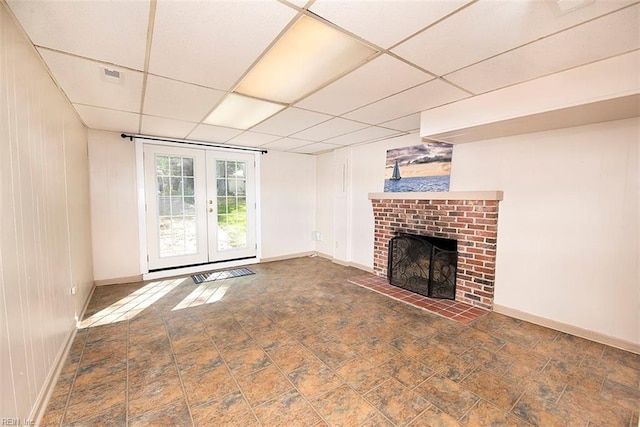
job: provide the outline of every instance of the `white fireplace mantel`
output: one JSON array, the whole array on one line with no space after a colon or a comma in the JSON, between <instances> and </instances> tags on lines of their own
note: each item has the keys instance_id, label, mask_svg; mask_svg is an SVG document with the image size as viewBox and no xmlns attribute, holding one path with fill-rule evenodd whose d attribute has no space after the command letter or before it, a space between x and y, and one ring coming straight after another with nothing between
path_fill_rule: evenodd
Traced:
<instances>
[{"instance_id":1,"label":"white fireplace mantel","mask_svg":"<svg viewBox=\"0 0 640 427\"><path fill-rule=\"evenodd\" d=\"M370 193L368 195L369 200L455 200L503 200L503 191L451 191L447 192L392 192Z\"/></svg>"}]
</instances>

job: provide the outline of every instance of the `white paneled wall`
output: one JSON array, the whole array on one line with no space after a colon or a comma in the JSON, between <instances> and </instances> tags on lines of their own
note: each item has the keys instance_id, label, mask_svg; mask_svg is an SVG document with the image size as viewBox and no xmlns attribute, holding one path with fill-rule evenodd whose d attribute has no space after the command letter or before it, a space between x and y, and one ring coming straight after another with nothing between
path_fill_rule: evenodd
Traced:
<instances>
[{"instance_id":1,"label":"white paneled wall","mask_svg":"<svg viewBox=\"0 0 640 427\"><path fill-rule=\"evenodd\" d=\"M50 77L32 46L15 24L1 2L0 7L0 193L0 396L0 415L1 419L28 419L35 416L62 355L67 340L75 329L75 322L91 290L93 283L89 219L87 143L86 129ZM72 286L77 286L77 294L71 295Z\"/></svg>"},{"instance_id":2,"label":"white paneled wall","mask_svg":"<svg viewBox=\"0 0 640 427\"><path fill-rule=\"evenodd\" d=\"M88 130L89 146L89 157L91 180L91 204L94 278L97 284L105 283L135 281L142 273L140 263L138 228L138 207L136 181L135 145L128 139L122 139L119 133L94 130Z\"/></svg>"}]
</instances>

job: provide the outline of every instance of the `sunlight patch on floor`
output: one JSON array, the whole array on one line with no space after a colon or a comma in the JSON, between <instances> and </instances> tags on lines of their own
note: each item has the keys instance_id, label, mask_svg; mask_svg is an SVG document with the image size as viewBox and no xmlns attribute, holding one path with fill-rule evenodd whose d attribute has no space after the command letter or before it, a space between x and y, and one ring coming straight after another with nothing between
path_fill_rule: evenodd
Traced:
<instances>
[{"instance_id":1,"label":"sunlight patch on floor","mask_svg":"<svg viewBox=\"0 0 640 427\"><path fill-rule=\"evenodd\" d=\"M132 293L126 297L85 319L77 326L81 329L114 323L131 319L179 285L189 280L184 278L168 280L150 282Z\"/></svg>"},{"instance_id":2,"label":"sunlight patch on floor","mask_svg":"<svg viewBox=\"0 0 640 427\"><path fill-rule=\"evenodd\" d=\"M223 298L229 287L228 285L220 285L212 283L204 283L199 286L190 294L171 310L174 311L190 307L194 307L219 301Z\"/></svg>"}]
</instances>

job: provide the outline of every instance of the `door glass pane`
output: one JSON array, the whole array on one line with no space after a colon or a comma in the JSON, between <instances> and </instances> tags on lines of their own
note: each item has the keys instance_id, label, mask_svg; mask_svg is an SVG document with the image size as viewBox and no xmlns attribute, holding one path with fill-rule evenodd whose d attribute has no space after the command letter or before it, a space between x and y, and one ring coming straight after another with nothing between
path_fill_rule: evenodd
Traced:
<instances>
[{"instance_id":1,"label":"door glass pane","mask_svg":"<svg viewBox=\"0 0 640 427\"><path fill-rule=\"evenodd\" d=\"M193 178L194 170L194 158L190 157L159 155L155 157L156 166L157 200L159 247L159 257L189 255L197 253L197 227L195 217L195 191Z\"/></svg>"},{"instance_id":2,"label":"door glass pane","mask_svg":"<svg viewBox=\"0 0 640 427\"><path fill-rule=\"evenodd\" d=\"M218 237L217 247L219 251L242 248L246 248L247 244L247 222L245 189L246 187L246 163L235 161L223 161L217 160L216 165L217 189Z\"/></svg>"}]
</instances>

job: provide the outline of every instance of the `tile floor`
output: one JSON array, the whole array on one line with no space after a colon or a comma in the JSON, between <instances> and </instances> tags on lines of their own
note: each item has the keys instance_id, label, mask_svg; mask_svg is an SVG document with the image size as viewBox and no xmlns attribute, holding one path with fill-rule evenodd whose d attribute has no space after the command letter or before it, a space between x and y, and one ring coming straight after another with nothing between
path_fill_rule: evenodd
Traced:
<instances>
[{"instance_id":1,"label":"tile floor","mask_svg":"<svg viewBox=\"0 0 640 427\"><path fill-rule=\"evenodd\" d=\"M188 279L100 287L94 292L83 327L79 330L41 425L274 426L456 426L514 425L519 426L637 426L640 406L640 356L491 312L467 325L437 315L347 282L363 272L319 258L303 258L250 266L257 274L198 286Z\"/></svg>"},{"instance_id":2,"label":"tile floor","mask_svg":"<svg viewBox=\"0 0 640 427\"><path fill-rule=\"evenodd\" d=\"M423 308L447 318L457 321L466 325L487 314L487 310L464 303L453 300L437 299L426 297L398 287L390 284L387 279L370 273L364 275L360 275L350 278L349 282L361 286L418 308Z\"/></svg>"}]
</instances>

